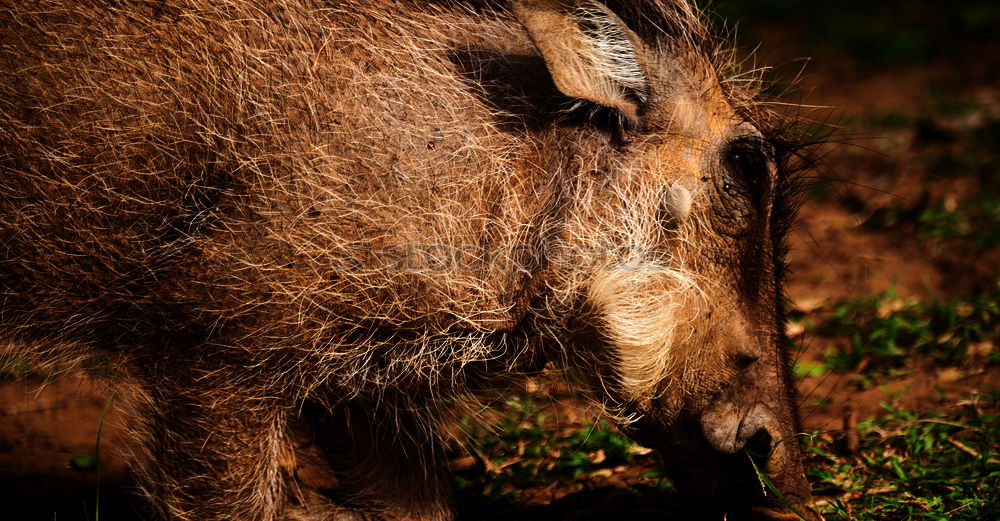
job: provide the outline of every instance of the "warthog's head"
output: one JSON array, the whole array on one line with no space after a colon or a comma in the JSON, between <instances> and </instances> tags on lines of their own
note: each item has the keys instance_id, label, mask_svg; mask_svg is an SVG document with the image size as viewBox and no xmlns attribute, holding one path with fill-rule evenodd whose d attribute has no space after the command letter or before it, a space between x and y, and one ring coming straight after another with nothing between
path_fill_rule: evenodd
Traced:
<instances>
[{"instance_id":1,"label":"warthog's head","mask_svg":"<svg viewBox=\"0 0 1000 521\"><path fill-rule=\"evenodd\" d=\"M681 483L713 500L707 503L731 519L816 519L795 433L795 413L783 347L780 276L785 228L791 213L786 158L761 111L741 88L723 77L712 42L685 3L648 1L645 10L590 1L558 0L521 0L514 9L545 62L557 90L593 110L593 117L606 123L616 152L587 155L585 144L573 159L579 175L564 231L549 249L555 316L569 332L568 355L620 423L641 442L666 450L668 462L687 478ZM755 467L781 491L764 490ZM641 35L629 27L647 27Z\"/></svg>"}]
</instances>

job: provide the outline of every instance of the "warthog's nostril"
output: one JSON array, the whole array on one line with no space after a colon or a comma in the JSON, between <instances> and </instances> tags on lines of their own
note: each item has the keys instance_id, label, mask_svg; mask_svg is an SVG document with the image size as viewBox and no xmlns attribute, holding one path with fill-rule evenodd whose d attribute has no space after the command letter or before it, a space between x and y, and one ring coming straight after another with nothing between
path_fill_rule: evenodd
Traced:
<instances>
[{"instance_id":1,"label":"warthog's nostril","mask_svg":"<svg viewBox=\"0 0 1000 521\"><path fill-rule=\"evenodd\" d=\"M771 428L773 424L773 416L768 408L758 404L749 411L742 419L736 433L736 444L737 450L744 449L750 452L752 456L759 458L765 458L769 457L773 440Z\"/></svg>"},{"instance_id":2,"label":"warthog's nostril","mask_svg":"<svg viewBox=\"0 0 1000 521\"><path fill-rule=\"evenodd\" d=\"M772 443L772 437L766 428L761 428L749 438L744 446L745 451L755 458L765 459L769 457Z\"/></svg>"}]
</instances>

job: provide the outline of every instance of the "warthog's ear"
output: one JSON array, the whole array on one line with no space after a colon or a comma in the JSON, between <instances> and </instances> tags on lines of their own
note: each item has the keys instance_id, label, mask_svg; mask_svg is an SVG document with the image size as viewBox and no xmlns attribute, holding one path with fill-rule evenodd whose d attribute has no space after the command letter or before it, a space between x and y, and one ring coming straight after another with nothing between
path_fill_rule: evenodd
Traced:
<instances>
[{"instance_id":1,"label":"warthog's ear","mask_svg":"<svg viewBox=\"0 0 1000 521\"><path fill-rule=\"evenodd\" d=\"M638 122L640 109L647 98L647 80L641 69L638 51L644 45L638 36L615 14L602 4L594 0L516 0L513 4L514 12L542 56L558 90L567 96L586 100L618 110L634 122Z\"/></svg>"}]
</instances>

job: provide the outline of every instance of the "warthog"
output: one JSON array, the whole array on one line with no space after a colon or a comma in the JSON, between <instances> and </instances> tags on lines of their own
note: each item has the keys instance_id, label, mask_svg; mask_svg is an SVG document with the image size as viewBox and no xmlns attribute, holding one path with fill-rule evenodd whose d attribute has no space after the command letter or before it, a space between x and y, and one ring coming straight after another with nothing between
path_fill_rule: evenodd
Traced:
<instances>
[{"instance_id":1,"label":"warthog","mask_svg":"<svg viewBox=\"0 0 1000 521\"><path fill-rule=\"evenodd\" d=\"M704 510L736 519L816 519L796 442L794 404L785 367L780 279L791 182L775 122L728 67L726 56L683 0L519 0L515 1L221 0L4 0L0 5L0 341L6 354L45 363L96 368L120 387L137 447L135 479L165 518L178 520L369 519L452 519L441 440L452 398L489 389L549 365L565 369L627 434L666 453L682 487L705 499ZM292 422L306 424L341 486L334 492L307 490L289 470ZM744 447L784 495L763 493Z\"/></svg>"}]
</instances>

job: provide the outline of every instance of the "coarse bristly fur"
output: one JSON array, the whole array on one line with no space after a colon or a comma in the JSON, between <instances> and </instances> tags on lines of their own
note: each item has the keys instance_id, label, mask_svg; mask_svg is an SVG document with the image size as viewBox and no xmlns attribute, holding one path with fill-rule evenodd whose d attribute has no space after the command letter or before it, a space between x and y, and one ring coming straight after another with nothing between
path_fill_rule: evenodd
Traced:
<instances>
[{"instance_id":1,"label":"coarse bristly fur","mask_svg":"<svg viewBox=\"0 0 1000 521\"><path fill-rule=\"evenodd\" d=\"M450 519L439 426L449 415L446 401L552 365L564 369L622 428L654 443L684 437L677 426L737 394L757 393L772 415L763 429L776 441L795 428L780 350L780 273L791 186L778 118L758 102L753 83L732 80L731 62L688 4L679 0L524 0L517 3L401 0L385 6L364 0L144 1L0 1L0 355L26 357L43 367L90 367L121 388L135 439L137 481L163 518L183 520L366 519ZM343 488L334 495L303 489L287 466L293 454L287 423L303 416ZM800 487L797 449L786 448L769 471ZM741 426L762 404L738 402Z\"/></svg>"}]
</instances>

